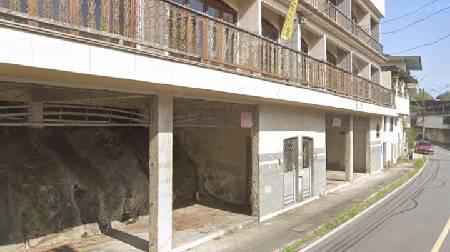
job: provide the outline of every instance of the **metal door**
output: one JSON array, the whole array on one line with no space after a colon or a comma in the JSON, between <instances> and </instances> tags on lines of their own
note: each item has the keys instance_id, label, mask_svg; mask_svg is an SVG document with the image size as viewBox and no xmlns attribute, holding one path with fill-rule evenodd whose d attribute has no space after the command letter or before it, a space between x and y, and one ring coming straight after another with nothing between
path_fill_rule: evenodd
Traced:
<instances>
[{"instance_id":1,"label":"metal door","mask_svg":"<svg viewBox=\"0 0 450 252\"><path fill-rule=\"evenodd\" d=\"M284 139L283 156L284 165L283 180L283 199L284 205L288 205L296 202L296 176L298 169L299 145L299 141L297 137L294 138Z\"/></svg>"},{"instance_id":2,"label":"metal door","mask_svg":"<svg viewBox=\"0 0 450 252\"><path fill-rule=\"evenodd\" d=\"M312 195L312 178L314 150L313 143L313 139L306 137L302 139L302 168L299 172L298 180L301 181L301 186L299 186L299 200L309 199Z\"/></svg>"}]
</instances>

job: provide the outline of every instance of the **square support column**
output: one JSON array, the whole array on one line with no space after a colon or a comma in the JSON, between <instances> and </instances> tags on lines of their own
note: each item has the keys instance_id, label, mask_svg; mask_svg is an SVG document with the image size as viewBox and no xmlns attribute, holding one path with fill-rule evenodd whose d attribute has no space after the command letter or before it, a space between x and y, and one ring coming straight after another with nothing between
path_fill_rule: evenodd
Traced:
<instances>
[{"instance_id":1,"label":"square support column","mask_svg":"<svg viewBox=\"0 0 450 252\"><path fill-rule=\"evenodd\" d=\"M154 97L151 103L151 124L149 130L149 160L149 252L170 252L172 249L172 208L173 194L172 190L173 178L173 97L164 95L159 95Z\"/></svg>"},{"instance_id":2,"label":"square support column","mask_svg":"<svg viewBox=\"0 0 450 252\"><path fill-rule=\"evenodd\" d=\"M30 105L30 115L29 122L32 123L32 127L35 128L43 128L44 116L44 104L41 102L31 102Z\"/></svg>"},{"instance_id":3,"label":"square support column","mask_svg":"<svg viewBox=\"0 0 450 252\"><path fill-rule=\"evenodd\" d=\"M262 34L262 23L261 25L262 17L262 0L252 0L250 1L237 1L239 4L239 27L257 34L260 35Z\"/></svg>"},{"instance_id":4,"label":"square support column","mask_svg":"<svg viewBox=\"0 0 450 252\"><path fill-rule=\"evenodd\" d=\"M354 153L353 144L353 133L354 127L353 116L351 115L350 114L349 119L348 130L346 136L346 152L345 150L346 155L345 160L345 166L346 180L348 181L352 181L353 179L354 168L353 165L353 157Z\"/></svg>"}]
</instances>

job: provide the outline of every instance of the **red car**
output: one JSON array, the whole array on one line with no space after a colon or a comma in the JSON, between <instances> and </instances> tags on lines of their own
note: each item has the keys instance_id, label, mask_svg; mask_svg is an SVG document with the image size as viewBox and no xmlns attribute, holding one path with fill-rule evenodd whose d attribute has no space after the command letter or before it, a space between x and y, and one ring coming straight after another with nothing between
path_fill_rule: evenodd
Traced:
<instances>
[{"instance_id":1,"label":"red car","mask_svg":"<svg viewBox=\"0 0 450 252\"><path fill-rule=\"evenodd\" d=\"M416 153L425 154L432 154L434 153L433 146L430 142L425 141L421 141L416 143L415 151Z\"/></svg>"}]
</instances>

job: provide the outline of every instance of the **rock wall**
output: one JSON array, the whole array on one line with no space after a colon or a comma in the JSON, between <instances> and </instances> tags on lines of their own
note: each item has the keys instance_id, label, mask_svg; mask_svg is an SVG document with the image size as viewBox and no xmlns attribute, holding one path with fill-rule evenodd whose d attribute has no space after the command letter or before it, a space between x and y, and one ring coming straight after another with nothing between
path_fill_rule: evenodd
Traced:
<instances>
[{"instance_id":1,"label":"rock wall","mask_svg":"<svg viewBox=\"0 0 450 252\"><path fill-rule=\"evenodd\" d=\"M41 129L21 128L0 128L1 149L0 154L0 217L0 245L22 242L25 238L29 239L61 231L68 228L90 223L107 224L114 220L123 220L147 214L148 208L148 137L146 129L132 128L45 128Z\"/></svg>"},{"instance_id":2,"label":"rock wall","mask_svg":"<svg viewBox=\"0 0 450 252\"><path fill-rule=\"evenodd\" d=\"M220 128L178 128L175 130L174 145L174 190L175 198L185 197L189 197L197 192L201 194L208 195L227 203L245 206L249 205L249 160L248 149L250 130L242 129Z\"/></svg>"}]
</instances>

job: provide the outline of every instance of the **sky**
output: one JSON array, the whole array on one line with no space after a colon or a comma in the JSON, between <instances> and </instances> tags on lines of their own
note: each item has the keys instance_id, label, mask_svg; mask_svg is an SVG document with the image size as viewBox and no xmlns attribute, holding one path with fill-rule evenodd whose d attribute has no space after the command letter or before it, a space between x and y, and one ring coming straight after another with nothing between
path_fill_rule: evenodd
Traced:
<instances>
[{"instance_id":1,"label":"sky","mask_svg":"<svg viewBox=\"0 0 450 252\"><path fill-rule=\"evenodd\" d=\"M431 42L450 34L450 4L450 0L386 0L386 11L384 19L381 22L381 27L382 33L387 33L409 25L414 22L444 8L449 7L441 12L420 23L413 25L406 29L392 34L382 34L382 42L384 46L384 53L395 55L405 55L422 56L423 71L419 72L413 72L413 75L420 81L419 85L427 90L431 95L436 96L446 91L450 90L450 37L434 45L407 52L399 53L422 44ZM414 11L428 3L434 1L438 1L433 4L426 7L414 14L388 23L389 19L395 18Z\"/></svg>"}]
</instances>

